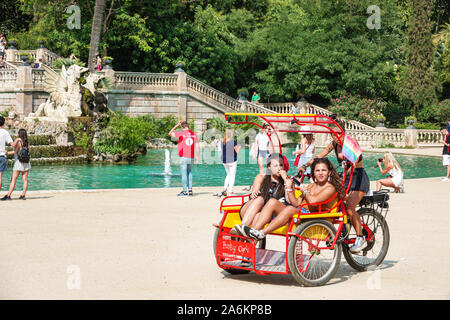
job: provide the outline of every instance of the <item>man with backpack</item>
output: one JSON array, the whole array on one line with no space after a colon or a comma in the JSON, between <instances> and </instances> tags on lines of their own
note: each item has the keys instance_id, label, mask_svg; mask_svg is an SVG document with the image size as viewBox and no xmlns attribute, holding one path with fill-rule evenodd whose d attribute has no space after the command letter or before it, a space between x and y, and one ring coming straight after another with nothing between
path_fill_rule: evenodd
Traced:
<instances>
[{"instance_id":1,"label":"man with backpack","mask_svg":"<svg viewBox=\"0 0 450 320\"><path fill-rule=\"evenodd\" d=\"M446 137L440 142L444 144L443 149L443 164L446 168L447 169L447 173L446 177L443 178L442 181L450 181L450 134L447 130L447 126L443 125L445 126L442 126L440 132Z\"/></svg>"},{"instance_id":2,"label":"man with backpack","mask_svg":"<svg viewBox=\"0 0 450 320\"><path fill-rule=\"evenodd\" d=\"M7 170L6 146L8 144L14 147L14 143L10 135L3 127L5 123L5 118L2 116L0 116L0 189L1 191L2 181L2 177L3 173Z\"/></svg>"}]
</instances>

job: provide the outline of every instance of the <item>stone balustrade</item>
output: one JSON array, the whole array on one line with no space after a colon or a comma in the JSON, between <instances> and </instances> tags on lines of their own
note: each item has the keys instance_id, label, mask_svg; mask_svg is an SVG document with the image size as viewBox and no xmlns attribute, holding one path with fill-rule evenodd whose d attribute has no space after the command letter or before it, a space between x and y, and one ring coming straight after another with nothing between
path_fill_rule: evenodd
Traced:
<instances>
[{"instance_id":1,"label":"stone balustrade","mask_svg":"<svg viewBox=\"0 0 450 320\"><path fill-rule=\"evenodd\" d=\"M145 87L176 87L178 75L176 74L151 73L131 72L124 72L114 71L114 78L115 88L120 89L133 89Z\"/></svg>"},{"instance_id":2,"label":"stone balustrade","mask_svg":"<svg viewBox=\"0 0 450 320\"><path fill-rule=\"evenodd\" d=\"M440 140L443 140L443 137L439 130L427 130L419 129L421 130L417 130L417 139L418 143L423 144L434 144L439 143Z\"/></svg>"},{"instance_id":3,"label":"stone balustrade","mask_svg":"<svg viewBox=\"0 0 450 320\"><path fill-rule=\"evenodd\" d=\"M0 89L14 89L16 85L17 77L17 71L14 67L10 69L0 69Z\"/></svg>"},{"instance_id":4,"label":"stone balustrade","mask_svg":"<svg viewBox=\"0 0 450 320\"><path fill-rule=\"evenodd\" d=\"M45 70L43 69L32 69L32 78L33 88L40 89L44 89L45 87Z\"/></svg>"}]
</instances>

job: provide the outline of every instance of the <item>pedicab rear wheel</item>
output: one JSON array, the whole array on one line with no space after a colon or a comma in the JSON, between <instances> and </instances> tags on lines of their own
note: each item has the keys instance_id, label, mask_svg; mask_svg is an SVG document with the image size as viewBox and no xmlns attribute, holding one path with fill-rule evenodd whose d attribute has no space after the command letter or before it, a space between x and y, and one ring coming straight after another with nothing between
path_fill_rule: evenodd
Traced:
<instances>
[{"instance_id":1,"label":"pedicab rear wheel","mask_svg":"<svg viewBox=\"0 0 450 320\"><path fill-rule=\"evenodd\" d=\"M252 271L249 270L233 268L224 268L224 270L228 273L233 275L246 274ZM213 238L213 245L214 257L216 257L217 240L219 236L219 228L216 228ZM264 237L264 239L258 242L257 244L257 248L264 249L265 249L266 245L266 240Z\"/></svg>"},{"instance_id":2,"label":"pedicab rear wheel","mask_svg":"<svg viewBox=\"0 0 450 320\"><path fill-rule=\"evenodd\" d=\"M343 254L348 264L357 271L365 271L371 268L373 268L381 264L385 257L388 251L390 239L389 229L385 219L375 210L371 208L362 208L357 211L363 224L363 233L367 238L368 233L364 226L367 226L373 234L373 238L367 242L367 247L360 252L356 254L351 253L348 245L343 244ZM347 238L355 238L357 234L353 231Z\"/></svg>"},{"instance_id":3,"label":"pedicab rear wheel","mask_svg":"<svg viewBox=\"0 0 450 320\"><path fill-rule=\"evenodd\" d=\"M289 241L288 252L288 262L291 273L297 282L304 286L310 287L323 285L329 281L334 275L338 269L342 250L340 243L337 242L333 250L325 248L331 246L336 234L336 229L330 222L321 219L319 220L313 220L300 224L293 232L304 239L295 236L291 236Z\"/></svg>"}]
</instances>

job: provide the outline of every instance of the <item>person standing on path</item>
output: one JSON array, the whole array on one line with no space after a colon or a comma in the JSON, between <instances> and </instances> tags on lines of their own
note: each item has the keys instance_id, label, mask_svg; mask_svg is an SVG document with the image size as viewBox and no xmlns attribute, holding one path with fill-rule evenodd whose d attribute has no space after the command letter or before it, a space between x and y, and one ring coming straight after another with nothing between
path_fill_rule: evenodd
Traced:
<instances>
[{"instance_id":1,"label":"person standing on path","mask_svg":"<svg viewBox=\"0 0 450 320\"><path fill-rule=\"evenodd\" d=\"M269 148L270 140L269 135L271 134L272 130L268 124L267 123L263 125L263 129L257 134L255 138L255 142L257 147L257 160L260 174L264 174L264 167L265 163L268 158L270 153Z\"/></svg>"},{"instance_id":2,"label":"person standing on path","mask_svg":"<svg viewBox=\"0 0 450 320\"><path fill-rule=\"evenodd\" d=\"M216 194L216 196L220 197L222 196L233 195L233 190L237 168L237 155L241 148L234 139L234 130L230 128L227 128L223 139L222 148L222 161L227 175L225 179L223 191Z\"/></svg>"},{"instance_id":3,"label":"person standing on path","mask_svg":"<svg viewBox=\"0 0 450 320\"><path fill-rule=\"evenodd\" d=\"M444 139L439 142L444 143L442 155L443 153L443 164L446 168L447 172L446 171L446 175L447 176L442 179L443 182L450 181L450 134L447 130L447 126L442 126L440 131L445 137Z\"/></svg>"},{"instance_id":4,"label":"person standing on path","mask_svg":"<svg viewBox=\"0 0 450 320\"><path fill-rule=\"evenodd\" d=\"M180 158L180 166L182 181L182 191L177 195L181 197L186 196L193 196L192 185L193 178L192 175L192 168L194 161L194 155L195 157L195 163L198 163L199 155L199 150L198 137L194 132L190 130L187 121L180 121L170 130L169 135L174 138L178 138L178 155ZM181 125L182 131L174 132Z\"/></svg>"},{"instance_id":5,"label":"person standing on path","mask_svg":"<svg viewBox=\"0 0 450 320\"><path fill-rule=\"evenodd\" d=\"M3 127L5 123L5 118L2 116L0 116L0 189L1 191L2 183L2 177L3 173L7 170L6 146L8 144L14 147L15 145L10 135Z\"/></svg>"},{"instance_id":6,"label":"person standing on path","mask_svg":"<svg viewBox=\"0 0 450 320\"><path fill-rule=\"evenodd\" d=\"M12 176L10 185L8 193L2 198L0 200L11 200L11 195L14 190L18 178L20 173L22 173L23 186L21 195L20 195L19 199L26 200L25 196L27 191L28 185L28 174L31 167L29 160L29 158L27 162L22 162L19 158L18 154L20 149L25 148L30 152L30 148L27 136L27 133L25 129L21 129L17 132L19 136L14 143L15 145L13 151L8 152L8 154L14 154L14 163Z\"/></svg>"}]
</instances>

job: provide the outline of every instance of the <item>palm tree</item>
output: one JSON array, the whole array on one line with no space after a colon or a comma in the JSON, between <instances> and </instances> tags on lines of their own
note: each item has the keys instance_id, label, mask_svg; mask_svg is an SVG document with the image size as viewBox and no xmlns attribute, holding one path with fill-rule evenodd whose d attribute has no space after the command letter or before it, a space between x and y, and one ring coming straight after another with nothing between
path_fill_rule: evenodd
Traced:
<instances>
[{"instance_id":1,"label":"palm tree","mask_svg":"<svg viewBox=\"0 0 450 320\"><path fill-rule=\"evenodd\" d=\"M91 33L91 37L89 55L88 66L91 72L93 72L95 68L96 58L97 53L98 55L98 49L100 40L101 30L103 22L103 18L105 10L105 4L106 0L95 0L95 6L93 19Z\"/></svg>"}]
</instances>

